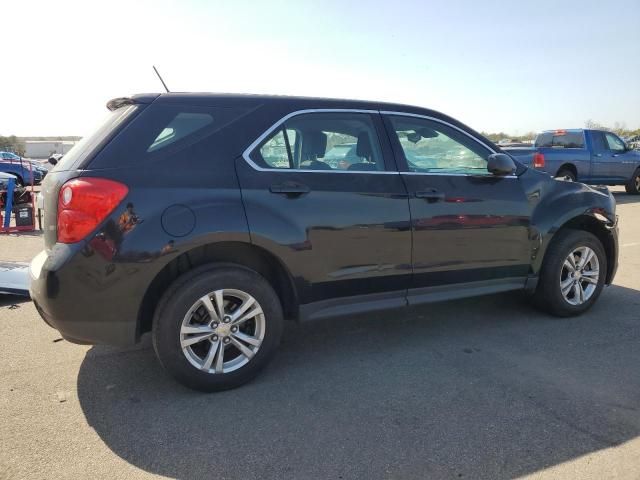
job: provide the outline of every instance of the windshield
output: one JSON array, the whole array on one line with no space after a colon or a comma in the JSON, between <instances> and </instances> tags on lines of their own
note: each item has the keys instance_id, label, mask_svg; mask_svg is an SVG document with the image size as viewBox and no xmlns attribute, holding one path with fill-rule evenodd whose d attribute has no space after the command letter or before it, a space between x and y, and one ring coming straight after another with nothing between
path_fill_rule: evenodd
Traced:
<instances>
[{"instance_id":1,"label":"windshield","mask_svg":"<svg viewBox=\"0 0 640 480\"><path fill-rule=\"evenodd\" d=\"M57 171L68 170L78 168L79 164L85 159L87 155L93 151L99 144L103 142L112 131L120 126L138 107L135 105L128 105L110 112L106 115L96 128L88 135L82 138L79 142L74 145L72 149L63 156L53 169L52 171Z\"/></svg>"}]
</instances>

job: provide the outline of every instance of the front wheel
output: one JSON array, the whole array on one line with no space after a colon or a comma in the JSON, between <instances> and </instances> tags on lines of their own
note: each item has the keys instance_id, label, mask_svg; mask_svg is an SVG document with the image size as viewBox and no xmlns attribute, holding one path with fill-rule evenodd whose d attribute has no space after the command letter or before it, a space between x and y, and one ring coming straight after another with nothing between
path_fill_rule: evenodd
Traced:
<instances>
[{"instance_id":1,"label":"front wheel","mask_svg":"<svg viewBox=\"0 0 640 480\"><path fill-rule=\"evenodd\" d=\"M198 268L182 276L168 289L157 308L154 318L152 334L155 351L161 363L168 372L181 383L193 389L209 392L233 388L241 385L253 378L271 359L279 343L283 325L282 309L277 295L265 279L254 271L238 266L214 265Z\"/></svg>"},{"instance_id":2,"label":"front wheel","mask_svg":"<svg viewBox=\"0 0 640 480\"><path fill-rule=\"evenodd\" d=\"M640 167L634 173L629 181L625 186L625 189L628 194L635 195L640 195Z\"/></svg>"},{"instance_id":3,"label":"front wheel","mask_svg":"<svg viewBox=\"0 0 640 480\"><path fill-rule=\"evenodd\" d=\"M593 305L599 296L604 286L607 268L607 259L602 245L598 238L589 232L578 230L566 230L558 233L546 253L540 275L538 286L534 295L534 302L540 308L554 315L564 317L573 316L583 313Z\"/></svg>"},{"instance_id":4,"label":"front wheel","mask_svg":"<svg viewBox=\"0 0 640 480\"><path fill-rule=\"evenodd\" d=\"M565 181L571 182L575 182L576 180L576 176L573 171L565 169L564 169L557 173L556 178L561 179Z\"/></svg>"}]
</instances>

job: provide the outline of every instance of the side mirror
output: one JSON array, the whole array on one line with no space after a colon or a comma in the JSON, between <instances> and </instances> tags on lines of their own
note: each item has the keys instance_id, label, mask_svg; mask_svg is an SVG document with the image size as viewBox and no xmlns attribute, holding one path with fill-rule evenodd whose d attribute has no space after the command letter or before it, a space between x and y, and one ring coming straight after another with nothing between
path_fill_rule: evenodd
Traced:
<instances>
[{"instance_id":1,"label":"side mirror","mask_svg":"<svg viewBox=\"0 0 640 480\"><path fill-rule=\"evenodd\" d=\"M488 171L497 176L504 176L512 174L515 172L516 168L515 162L513 160L509 155L502 153L495 153L497 154L492 154L488 157L487 168Z\"/></svg>"},{"instance_id":2,"label":"side mirror","mask_svg":"<svg viewBox=\"0 0 640 480\"><path fill-rule=\"evenodd\" d=\"M58 163L57 159L53 158L55 157L51 157L48 159L48 163L49 163L54 166Z\"/></svg>"}]
</instances>

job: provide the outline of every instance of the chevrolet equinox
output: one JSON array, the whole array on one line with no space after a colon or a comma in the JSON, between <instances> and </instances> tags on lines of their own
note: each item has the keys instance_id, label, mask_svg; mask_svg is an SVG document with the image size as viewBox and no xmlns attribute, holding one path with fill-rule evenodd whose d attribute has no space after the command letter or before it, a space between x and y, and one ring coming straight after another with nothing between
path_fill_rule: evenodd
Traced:
<instances>
[{"instance_id":1,"label":"chevrolet equinox","mask_svg":"<svg viewBox=\"0 0 640 480\"><path fill-rule=\"evenodd\" d=\"M435 111L410 106L361 101L241 95L172 93L139 95L108 101L109 114L102 124L67 153L44 180L45 249L31 261L31 295L42 318L72 343L130 345L149 331L160 363L179 381L195 390L212 391L236 387L254 377L268 362L279 344L284 319L304 320L388 309L401 314L405 306L514 290L529 291L536 305L556 316L573 316L588 310L615 275L618 251L615 201L607 189L560 181L519 163L486 138L456 120Z\"/></svg>"}]
</instances>

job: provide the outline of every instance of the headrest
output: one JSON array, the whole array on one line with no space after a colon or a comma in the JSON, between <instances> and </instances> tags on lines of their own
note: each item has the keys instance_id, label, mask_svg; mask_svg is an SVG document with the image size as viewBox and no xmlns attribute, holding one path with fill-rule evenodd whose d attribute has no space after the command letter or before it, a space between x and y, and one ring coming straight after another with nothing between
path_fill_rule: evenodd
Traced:
<instances>
[{"instance_id":1,"label":"headrest","mask_svg":"<svg viewBox=\"0 0 640 480\"><path fill-rule=\"evenodd\" d=\"M324 157L326 151L327 141L327 135L320 131L313 131L309 132L304 132L302 138L302 159L315 159Z\"/></svg>"},{"instance_id":2,"label":"headrest","mask_svg":"<svg viewBox=\"0 0 640 480\"><path fill-rule=\"evenodd\" d=\"M368 133L363 131L358 134L357 145L356 150L356 154L358 157L370 159L373 154L373 150Z\"/></svg>"}]
</instances>

